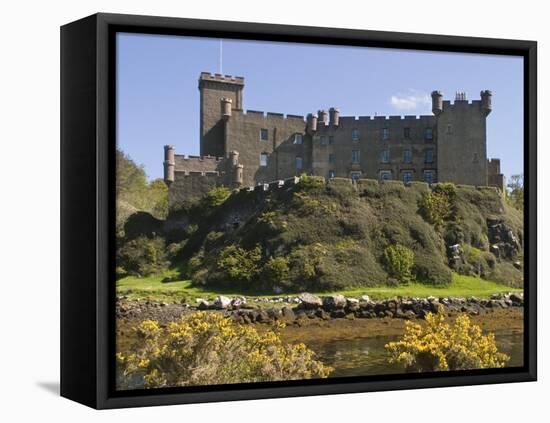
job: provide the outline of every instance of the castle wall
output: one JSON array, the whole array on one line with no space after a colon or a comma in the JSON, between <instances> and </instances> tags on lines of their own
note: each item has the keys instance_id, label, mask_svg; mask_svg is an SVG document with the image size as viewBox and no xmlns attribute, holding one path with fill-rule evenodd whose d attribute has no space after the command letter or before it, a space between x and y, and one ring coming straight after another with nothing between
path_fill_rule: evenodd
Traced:
<instances>
[{"instance_id":1,"label":"castle wall","mask_svg":"<svg viewBox=\"0 0 550 423\"><path fill-rule=\"evenodd\" d=\"M372 118L367 116L358 118L342 116L339 120L339 126L318 124L317 132L313 138L312 170L314 174L327 177L332 170L336 177L350 177L353 172L360 172L359 177L364 178L379 179L382 171L391 171L391 179L403 180L404 172L412 172L412 180L423 181L425 169L436 169L436 147L435 138L426 139L426 128L434 128L435 120L434 116L406 116L376 117ZM359 163L352 163L352 154L354 150L359 151ZM411 150L411 163L405 163L404 155L405 150ZM432 152L433 161L426 163L426 152L429 148ZM389 157L388 164L382 160L382 151L388 151ZM359 139L353 140L353 131L358 131ZM386 129L387 140L384 135ZM332 155L333 162L329 161Z\"/></svg>"},{"instance_id":2,"label":"castle wall","mask_svg":"<svg viewBox=\"0 0 550 423\"><path fill-rule=\"evenodd\" d=\"M486 123L486 114L483 110L481 101L474 101L470 103L466 100L456 100L453 105L448 101L443 101L443 110L437 117L438 166L439 182L452 182L470 185L487 185Z\"/></svg>"},{"instance_id":3,"label":"castle wall","mask_svg":"<svg viewBox=\"0 0 550 423\"><path fill-rule=\"evenodd\" d=\"M503 193L506 187L504 175L501 173L500 164L500 159L488 159L487 162L487 185L492 186L499 188Z\"/></svg>"},{"instance_id":4,"label":"castle wall","mask_svg":"<svg viewBox=\"0 0 550 423\"><path fill-rule=\"evenodd\" d=\"M188 204L198 200L204 197L210 189L223 184L217 172L210 172L206 173L200 172L192 172L188 173L175 171L175 181L170 185L168 193L169 204L169 208L173 210L178 208L185 204Z\"/></svg>"},{"instance_id":5,"label":"castle wall","mask_svg":"<svg viewBox=\"0 0 550 423\"><path fill-rule=\"evenodd\" d=\"M227 151L239 151L239 163L243 165L243 185L253 186L257 183L268 182L278 179L284 179L301 173L310 168L311 142L305 134L305 122L303 116L284 115L276 113L267 113L252 111L234 111L231 117L226 123L226 137L225 142ZM294 137L295 133L302 134L303 138L303 144L294 144ZM264 153L268 154L267 166L260 166L260 156ZM303 161L303 170L296 169L296 157L301 157ZM263 129L267 130L267 140L260 140L260 132Z\"/></svg>"}]
</instances>

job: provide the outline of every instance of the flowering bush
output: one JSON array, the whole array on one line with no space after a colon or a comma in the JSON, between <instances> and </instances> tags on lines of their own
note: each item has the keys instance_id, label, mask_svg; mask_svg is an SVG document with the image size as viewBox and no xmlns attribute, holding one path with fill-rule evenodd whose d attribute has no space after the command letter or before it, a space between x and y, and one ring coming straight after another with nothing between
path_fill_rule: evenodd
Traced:
<instances>
[{"instance_id":1,"label":"flowering bush","mask_svg":"<svg viewBox=\"0 0 550 423\"><path fill-rule=\"evenodd\" d=\"M315 353L302 344L291 345L283 343L276 331L270 330L260 333L250 326L239 325L217 313L197 312L162 327L158 322L147 320L142 322L137 329L138 341L131 349L132 353L126 355L119 352L117 356L119 375L117 383L119 389L151 388L287 380L327 377L332 369L314 358Z\"/></svg>"},{"instance_id":2,"label":"flowering bush","mask_svg":"<svg viewBox=\"0 0 550 423\"><path fill-rule=\"evenodd\" d=\"M483 335L480 327L471 323L470 318L464 314L458 316L452 325L445 323L445 317L444 308L440 306L437 314L430 313L426 314L426 327L424 328L419 324L406 321L406 329L402 341L388 343L385 347L390 354L389 363L400 363L410 370L422 372L431 371L494 368L504 367L508 361L510 357L505 354L498 352L495 340L494 334Z\"/></svg>"}]
</instances>

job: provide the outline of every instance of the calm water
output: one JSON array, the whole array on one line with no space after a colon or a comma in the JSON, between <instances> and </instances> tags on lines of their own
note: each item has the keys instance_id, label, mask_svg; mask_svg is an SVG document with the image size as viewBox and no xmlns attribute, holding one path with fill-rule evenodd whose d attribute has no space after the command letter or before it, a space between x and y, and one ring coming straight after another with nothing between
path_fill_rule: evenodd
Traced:
<instances>
[{"instance_id":1,"label":"calm water","mask_svg":"<svg viewBox=\"0 0 550 423\"><path fill-rule=\"evenodd\" d=\"M373 338L362 338L346 340L339 340L324 342L307 342L308 347L315 351L322 362L331 366L335 369L331 376L336 377L367 375L375 375L397 373L403 373L402 367L389 365L387 361L387 356L384 346L389 342L398 340L400 336L382 336ZM508 366L523 366L523 334L500 332L496 332L495 335L499 351L507 354L511 357Z\"/></svg>"}]
</instances>

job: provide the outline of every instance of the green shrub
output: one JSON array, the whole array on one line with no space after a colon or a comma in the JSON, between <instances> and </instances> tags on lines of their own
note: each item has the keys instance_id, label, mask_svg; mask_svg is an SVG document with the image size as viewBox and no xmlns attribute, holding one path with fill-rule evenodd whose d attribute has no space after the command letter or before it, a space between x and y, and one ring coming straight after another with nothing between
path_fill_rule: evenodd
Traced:
<instances>
[{"instance_id":1,"label":"green shrub","mask_svg":"<svg viewBox=\"0 0 550 423\"><path fill-rule=\"evenodd\" d=\"M231 280L243 282L250 282L260 273L261 267L261 249L259 245L251 250L247 250L236 245L231 245L224 248L220 253L217 262L218 269L222 272Z\"/></svg>"},{"instance_id":2,"label":"green shrub","mask_svg":"<svg viewBox=\"0 0 550 423\"><path fill-rule=\"evenodd\" d=\"M117 264L126 274L137 276L147 276L161 273L169 268L169 264L164 239L160 237L149 238L141 236L125 243L119 243L116 260Z\"/></svg>"},{"instance_id":3,"label":"green shrub","mask_svg":"<svg viewBox=\"0 0 550 423\"><path fill-rule=\"evenodd\" d=\"M414 254L412 250L400 244L388 246L384 251L384 260L389 276L396 279L402 283L407 283L411 281L412 277L412 272L411 272L414 262Z\"/></svg>"},{"instance_id":4,"label":"green shrub","mask_svg":"<svg viewBox=\"0 0 550 423\"><path fill-rule=\"evenodd\" d=\"M298 191L319 191L320 189L324 189L326 185L324 177L319 176L315 176L304 174L302 174L296 186Z\"/></svg>"},{"instance_id":5,"label":"green shrub","mask_svg":"<svg viewBox=\"0 0 550 423\"><path fill-rule=\"evenodd\" d=\"M419 208L421 213L426 220L438 228L442 228L446 222L453 221L456 217L456 187L451 183L439 183L434 188L432 192L427 192L422 195Z\"/></svg>"},{"instance_id":6,"label":"green shrub","mask_svg":"<svg viewBox=\"0 0 550 423\"><path fill-rule=\"evenodd\" d=\"M219 187L215 187L210 189L202 201L203 206L207 208L214 208L219 206L225 202L229 197L232 193L230 189L226 187L221 186Z\"/></svg>"},{"instance_id":7,"label":"green shrub","mask_svg":"<svg viewBox=\"0 0 550 423\"><path fill-rule=\"evenodd\" d=\"M442 258L429 253L429 252L417 250L415 253L414 260L413 272L417 280L435 285L449 285L452 281L452 271L445 263Z\"/></svg>"},{"instance_id":8,"label":"green shrub","mask_svg":"<svg viewBox=\"0 0 550 423\"><path fill-rule=\"evenodd\" d=\"M289 259L285 257L270 257L264 266L262 274L264 279L268 286L268 288L272 288L275 286L284 287L288 287L289 283L289 273L290 269L289 264Z\"/></svg>"},{"instance_id":9,"label":"green shrub","mask_svg":"<svg viewBox=\"0 0 550 423\"><path fill-rule=\"evenodd\" d=\"M158 322L149 320L143 321L137 329L138 340L126 351L117 353L117 366L118 370L117 387L121 389L153 388L275 381L327 377L333 369L316 360L315 353L303 344L286 344L282 342L278 333L272 330L259 332L251 326L237 324L217 313L197 312L162 327Z\"/></svg>"}]
</instances>

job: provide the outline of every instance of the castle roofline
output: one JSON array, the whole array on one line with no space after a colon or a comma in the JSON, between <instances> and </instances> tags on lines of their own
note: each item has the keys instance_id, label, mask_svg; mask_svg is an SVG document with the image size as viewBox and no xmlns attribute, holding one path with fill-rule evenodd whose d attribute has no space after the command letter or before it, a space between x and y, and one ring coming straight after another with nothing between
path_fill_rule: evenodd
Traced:
<instances>
[{"instance_id":1,"label":"castle roofline","mask_svg":"<svg viewBox=\"0 0 550 423\"><path fill-rule=\"evenodd\" d=\"M227 83L231 84L244 85L244 77L239 76L225 75L219 74L217 73L213 74L209 72L201 72L199 79L199 81L207 81Z\"/></svg>"}]
</instances>

